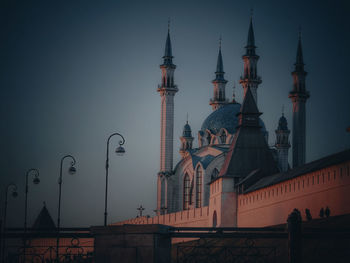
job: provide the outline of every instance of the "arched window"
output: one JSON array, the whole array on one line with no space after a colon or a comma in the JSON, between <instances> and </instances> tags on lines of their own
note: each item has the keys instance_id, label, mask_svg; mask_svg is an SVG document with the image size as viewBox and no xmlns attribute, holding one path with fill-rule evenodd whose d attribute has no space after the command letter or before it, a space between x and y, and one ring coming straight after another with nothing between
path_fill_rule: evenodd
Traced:
<instances>
[{"instance_id":1,"label":"arched window","mask_svg":"<svg viewBox=\"0 0 350 263\"><path fill-rule=\"evenodd\" d=\"M189 209L190 193L190 179L187 173L184 178L183 195L183 208L184 210L188 210Z\"/></svg>"},{"instance_id":2,"label":"arched window","mask_svg":"<svg viewBox=\"0 0 350 263\"><path fill-rule=\"evenodd\" d=\"M161 207L166 207L165 202L165 179L163 179L165 178L161 179Z\"/></svg>"},{"instance_id":3,"label":"arched window","mask_svg":"<svg viewBox=\"0 0 350 263\"><path fill-rule=\"evenodd\" d=\"M214 211L213 216L213 227L215 228L217 225L217 215L216 211Z\"/></svg>"},{"instance_id":4,"label":"arched window","mask_svg":"<svg viewBox=\"0 0 350 263\"><path fill-rule=\"evenodd\" d=\"M203 173L201 167L198 167L196 173L196 206L197 208L201 207L202 201L202 183Z\"/></svg>"},{"instance_id":5,"label":"arched window","mask_svg":"<svg viewBox=\"0 0 350 263\"><path fill-rule=\"evenodd\" d=\"M221 143L224 144L226 143L226 137L227 137L225 132L223 131L221 135L220 134Z\"/></svg>"},{"instance_id":6,"label":"arched window","mask_svg":"<svg viewBox=\"0 0 350 263\"><path fill-rule=\"evenodd\" d=\"M207 135L207 142L209 146L211 142L211 136L209 132Z\"/></svg>"},{"instance_id":7,"label":"arched window","mask_svg":"<svg viewBox=\"0 0 350 263\"><path fill-rule=\"evenodd\" d=\"M211 180L215 180L217 177L219 173L219 170L216 168L215 168L212 173L211 178Z\"/></svg>"}]
</instances>

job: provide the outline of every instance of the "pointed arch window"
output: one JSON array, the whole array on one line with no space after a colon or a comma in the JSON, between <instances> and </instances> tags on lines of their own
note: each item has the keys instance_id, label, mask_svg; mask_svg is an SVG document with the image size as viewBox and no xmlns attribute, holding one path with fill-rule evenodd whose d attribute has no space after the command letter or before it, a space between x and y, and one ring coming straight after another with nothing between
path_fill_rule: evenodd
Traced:
<instances>
[{"instance_id":1,"label":"pointed arch window","mask_svg":"<svg viewBox=\"0 0 350 263\"><path fill-rule=\"evenodd\" d=\"M211 136L209 132L207 135L207 142L209 146L211 142Z\"/></svg>"},{"instance_id":2,"label":"pointed arch window","mask_svg":"<svg viewBox=\"0 0 350 263\"><path fill-rule=\"evenodd\" d=\"M203 172L200 166L199 166L196 171L196 206L197 208L201 207L202 203L202 188Z\"/></svg>"},{"instance_id":3,"label":"pointed arch window","mask_svg":"<svg viewBox=\"0 0 350 263\"><path fill-rule=\"evenodd\" d=\"M190 179L188 174L186 174L184 178L183 193L183 208L184 210L188 210L189 209L190 197Z\"/></svg>"},{"instance_id":4,"label":"pointed arch window","mask_svg":"<svg viewBox=\"0 0 350 263\"><path fill-rule=\"evenodd\" d=\"M218 212L214 211L213 216L213 227L215 228L217 225L217 213Z\"/></svg>"},{"instance_id":5,"label":"pointed arch window","mask_svg":"<svg viewBox=\"0 0 350 263\"><path fill-rule=\"evenodd\" d=\"M224 144L226 143L226 139L227 137L225 131L223 131L220 136L221 143Z\"/></svg>"},{"instance_id":6,"label":"pointed arch window","mask_svg":"<svg viewBox=\"0 0 350 263\"><path fill-rule=\"evenodd\" d=\"M165 207L166 206L165 203L165 186L166 188L165 184L165 180L164 177L161 181L161 207Z\"/></svg>"}]
</instances>

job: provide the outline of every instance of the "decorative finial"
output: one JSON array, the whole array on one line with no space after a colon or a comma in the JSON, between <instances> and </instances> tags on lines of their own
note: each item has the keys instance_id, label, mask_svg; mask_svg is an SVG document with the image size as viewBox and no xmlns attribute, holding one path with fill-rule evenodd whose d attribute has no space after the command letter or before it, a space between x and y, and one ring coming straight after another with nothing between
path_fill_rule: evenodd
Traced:
<instances>
[{"instance_id":1,"label":"decorative finial","mask_svg":"<svg viewBox=\"0 0 350 263\"><path fill-rule=\"evenodd\" d=\"M253 7L251 7L250 12L250 16L252 17L250 17L252 20L253 16L253 10L254 12Z\"/></svg>"},{"instance_id":2,"label":"decorative finial","mask_svg":"<svg viewBox=\"0 0 350 263\"><path fill-rule=\"evenodd\" d=\"M284 116L284 103L282 106L282 116Z\"/></svg>"},{"instance_id":3,"label":"decorative finial","mask_svg":"<svg viewBox=\"0 0 350 263\"><path fill-rule=\"evenodd\" d=\"M188 124L188 112L186 115L186 124Z\"/></svg>"},{"instance_id":4,"label":"decorative finial","mask_svg":"<svg viewBox=\"0 0 350 263\"><path fill-rule=\"evenodd\" d=\"M222 41L222 36L220 34L219 43L219 48L221 51Z\"/></svg>"},{"instance_id":5,"label":"decorative finial","mask_svg":"<svg viewBox=\"0 0 350 263\"><path fill-rule=\"evenodd\" d=\"M299 24L298 31L298 35L300 41L301 39L301 27Z\"/></svg>"},{"instance_id":6,"label":"decorative finial","mask_svg":"<svg viewBox=\"0 0 350 263\"><path fill-rule=\"evenodd\" d=\"M43 206L46 207L46 203L47 202L43 201Z\"/></svg>"}]
</instances>

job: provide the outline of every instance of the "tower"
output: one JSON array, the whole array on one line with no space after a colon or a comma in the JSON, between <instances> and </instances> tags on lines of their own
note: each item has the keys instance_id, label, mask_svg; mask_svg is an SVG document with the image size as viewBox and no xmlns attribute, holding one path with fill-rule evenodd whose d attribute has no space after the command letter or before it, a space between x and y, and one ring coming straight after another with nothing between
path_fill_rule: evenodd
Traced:
<instances>
[{"instance_id":1,"label":"tower","mask_svg":"<svg viewBox=\"0 0 350 263\"><path fill-rule=\"evenodd\" d=\"M192 143L194 138L192 137L191 128L189 124L187 119L185 126L184 124L183 133L181 137L180 136L181 144L180 151L179 151L182 158L184 158L186 154L186 151L192 149Z\"/></svg>"},{"instance_id":2,"label":"tower","mask_svg":"<svg viewBox=\"0 0 350 263\"><path fill-rule=\"evenodd\" d=\"M279 168L284 172L288 170L288 152L290 147L289 138L290 131L288 128L288 126L286 118L285 119L284 114L282 111L282 116L280 117L277 130L275 130L276 136L276 141L275 145L277 152Z\"/></svg>"},{"instance_id":3,"label":"tower","mask_svg":"<svg viewBox=\"0 0 350 263\"><path fill-rule=\"evenodd\" d=\"M244 72L240 79L240 83L243 87L244 91L244 96L246 95L248 87L249 87L251 91L256 103L257 103L257 91L258 85L262 82L260 77L257 74L257 60L258 62L260 56L256 55L255 48L256 50L254 34L253 28L252 17L251 15L250 21L247 44L245 48L246 48L246 52L242 57L242 58L244 62Z\"/></svg>"},{"instance_id":4,"label":"tower","mask_svg":"<svg viewBox=\"0 0 350 263\"><path fill-rule=\"evenodd\" d=\"M299 166L305 163L306 155L306 110L305 106L306 102L309 97L309 93L305 87L305 80L307 73L304 69L303 55L302 52L301 35L299 31L299 36L296 59L295 68L292 73L293 79L293 90L289 93L289 97L292 101L293 107L293 133L292 137L293 139L292 143L293 159L293 167Z\"/></svg>"},{"instance_id":5,"label":"tower","mask_svg":"<svg viewBox=\"0 0 350 263\"><path fill-rule=\"evenodd\" d=\"M213 97L210 101L210 105L211 105L213 110L219 109L218 108L223 105L227 103L225 95L225 87L227 82L224 78L223 62L222 58L221 47L221 40L220 38L219 50L217 62L216 73L215 71L216 77L212 82L214 84L214 88Z\"/></svg>"},{"instance_id":6,"label":"tower","mask_svg":"<svg viewBox=\"0 0 350 263\"><path fill-rule=\"evenodd\" d=\"M165 53L163 57L163 62L160 66L162 74L161 83L158 87L157 91L161 97L161 127L160 150L160 169L158 175L157 207L158 214L161 210L165 211L167 204L166 195L167 197L167 177L172 174L173 164L173 140L174 118L174 97L178 89L174 82L174 72L176 68L172 61L173 58L171 45L169 25L168 26L168 32L166 42Z\"/></svg>"}]
</instances>

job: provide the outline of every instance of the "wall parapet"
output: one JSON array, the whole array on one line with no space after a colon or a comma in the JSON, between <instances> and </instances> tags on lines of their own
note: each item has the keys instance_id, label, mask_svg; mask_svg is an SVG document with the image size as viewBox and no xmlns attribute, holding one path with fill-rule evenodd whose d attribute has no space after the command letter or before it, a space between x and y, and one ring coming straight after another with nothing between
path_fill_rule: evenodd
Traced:
<instances>
[{"instance_id":1,"label":"wall parapet","mask_svg":"<svg viewBox=\"0 0 350 263\"><path fill-rule=\"evenodd\" d=\"M168 214L151 217L144 216L130 219L110 224L113 225L135 224L139 225L152 224L159 224L175 226L206 226L210 223L208 222L209 216L209 206L203 206L205 207L190 209Z\"/></svg>"}]
</instances>

